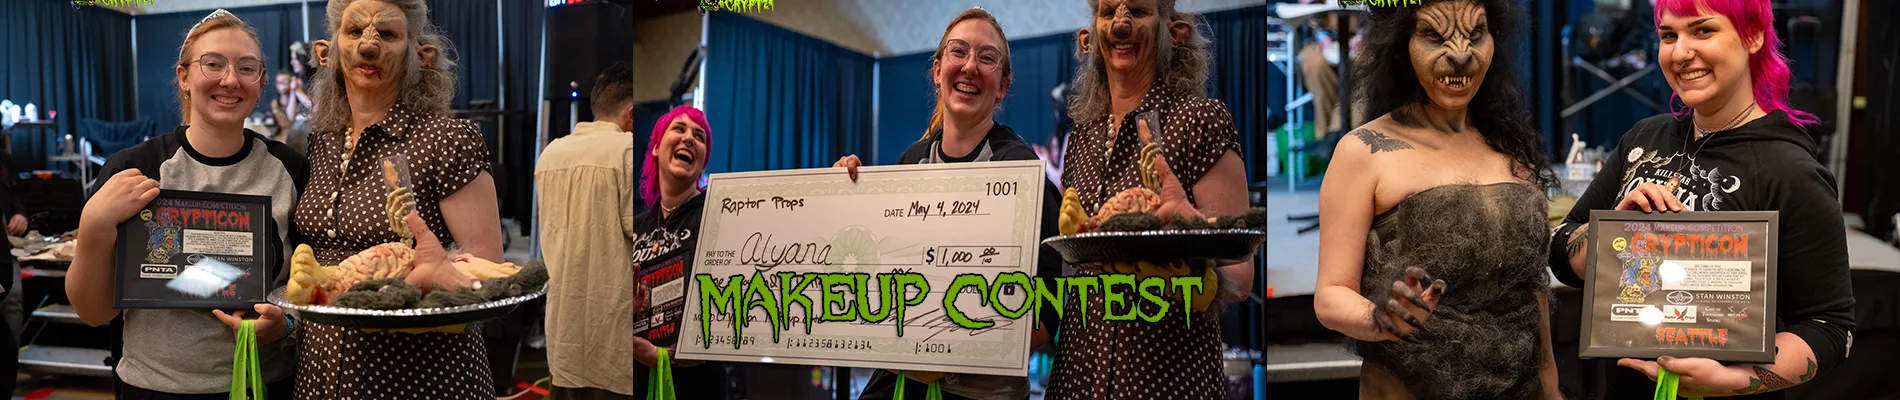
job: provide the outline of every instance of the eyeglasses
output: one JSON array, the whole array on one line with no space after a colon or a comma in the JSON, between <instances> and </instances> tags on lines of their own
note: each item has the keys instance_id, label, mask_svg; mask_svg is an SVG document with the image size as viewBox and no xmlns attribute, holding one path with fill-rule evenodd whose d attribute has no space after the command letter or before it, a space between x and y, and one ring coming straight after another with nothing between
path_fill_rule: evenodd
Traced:
<instances>
[{"instance_id":1,"label":"eyeglasses","mask_svg":"<svg viewBox=\"0 0 1900 400\"><path fill-rule=\"evenodd\" d=\"M225 74L233 65L227 58L213 54L202 55L199 60L188 63L196 63L205 77L212 80L220 80L224 78ZM264 75L264 67L262 62L248 59L240 61L235 64L240 82L255 83L260 83Z\"/></svg>"},{"instance_id":2,"label":"eyeglasses","mask_svg":"<svg viewBox=\"0 0 1900 400\"><path fill-rule=\"evenodd\" d=\"M970 62L973 56L978 64L979 69L986 73L995 72L1003 60L1002 52L993 46L984 46L975 50L972 56L972 46L961 40L953 39L945 43L942 57L946 60L949 67L953 69L959 69Z\"/></svg>"}]
</instances>

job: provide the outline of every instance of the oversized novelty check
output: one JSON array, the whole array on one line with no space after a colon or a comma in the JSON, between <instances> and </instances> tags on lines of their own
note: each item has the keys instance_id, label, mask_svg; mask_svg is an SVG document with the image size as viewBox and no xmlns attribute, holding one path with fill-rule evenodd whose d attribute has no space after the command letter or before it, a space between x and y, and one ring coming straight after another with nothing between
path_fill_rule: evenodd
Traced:
<instances>
[{"instance_id":1,"label":"oversized novelty check","mask_svg":"<svg viewBox=\"0 0 1900 400\"><path fill-rule=\"evenodd\" d=\"M675 351L681 359L778 363L1025 376L1033 316L1027 288L1035 270L1045 177L1041 160L873 167L861 168L855 184L841 168L717 174L711 175L680 336Z\"/></svg>"}]
</instances>

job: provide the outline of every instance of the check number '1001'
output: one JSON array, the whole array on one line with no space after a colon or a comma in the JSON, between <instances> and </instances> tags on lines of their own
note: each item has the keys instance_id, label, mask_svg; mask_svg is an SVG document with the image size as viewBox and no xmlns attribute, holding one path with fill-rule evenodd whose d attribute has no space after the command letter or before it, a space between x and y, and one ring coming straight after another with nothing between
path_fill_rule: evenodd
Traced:
<instances>
[{"instance_id":1,"label":"check number '1001'","mask_svg":"<svg viewBox=\"0 0 1900 400\"><path fill-rule=\"evenodd\" d=\"M991 182L986 184L986 193L990 196L1007 196L1014 195L1018 188L1018 182Z\"/></svg>"}]
</instances>

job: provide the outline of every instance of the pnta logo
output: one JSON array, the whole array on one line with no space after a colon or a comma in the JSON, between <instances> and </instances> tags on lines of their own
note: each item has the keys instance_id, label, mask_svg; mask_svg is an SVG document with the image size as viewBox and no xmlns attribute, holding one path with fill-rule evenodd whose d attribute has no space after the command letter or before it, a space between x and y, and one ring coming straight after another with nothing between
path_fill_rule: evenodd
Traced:
<instances>
[{"instance_id":1,"label":"pnta logo","mask_svg":"<svg viewBox=\"0 0 1900 400\"><path fill-rule=\"evenodd\" d=\"M1641 322L1640 316L1645 309L1655 308L1654 306L1645 304L1613 304L1611 307L1611 320L1618 322Z\"/></svg>"}]
</instances>

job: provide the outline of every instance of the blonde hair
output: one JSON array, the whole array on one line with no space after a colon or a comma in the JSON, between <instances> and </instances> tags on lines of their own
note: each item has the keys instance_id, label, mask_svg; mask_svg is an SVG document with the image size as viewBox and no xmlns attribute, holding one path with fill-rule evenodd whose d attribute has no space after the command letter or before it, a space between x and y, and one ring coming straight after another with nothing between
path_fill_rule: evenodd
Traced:
<instances>
[{"instance_id":1,"label":"blonde hair","mask_svg":"<svg viewBox=\"0 0 1900 400\"><path fill-rule=\"evenodd\" d=\"M973 8L959 14L946 28L932 57L931 77L934 77L943 53L943 45L947 38L948 33L957 25L967 20L978 19L985 21L992 25L1003 43L1002 49L1003 57L1000 67L1003 79L1007 82L1012 77L1008 40L1000 24L991 14L981 8ZM945 107L941 98L937 98L928 127L923 137L928 138L941 128L945 114Z\"/></svg>"},{"instance_id":2,"label":"blonde hair","mask_svg":"<svg viewBox=\"0 0 1900 400\"><path fill-rule=\"evenodd\" d=\"M260 50L260 57L265 57L261 54L262 43L255 31L251 26L226 10L218 9L207 16L189 31L184 41L179 48L177 67L189 67L190 63L197 60L190 58L191 49L198 39L208 32L226 28L233 28L240 29L250 37L258 46ZM181 120L184 124L190 124L191 111L188 96L188 90L180 88L177 95L180 102ZM191 68L186 68L187 74L190 74Z\"/></svg>"}]
</instances>

